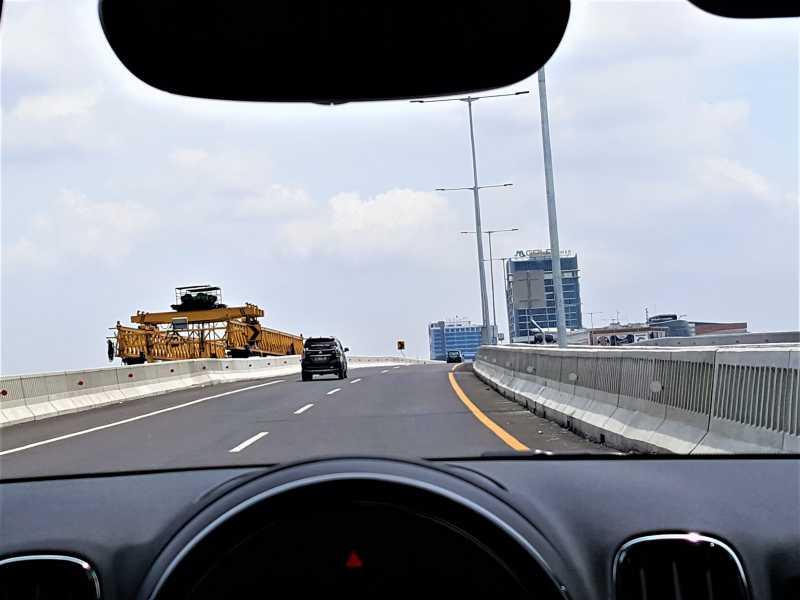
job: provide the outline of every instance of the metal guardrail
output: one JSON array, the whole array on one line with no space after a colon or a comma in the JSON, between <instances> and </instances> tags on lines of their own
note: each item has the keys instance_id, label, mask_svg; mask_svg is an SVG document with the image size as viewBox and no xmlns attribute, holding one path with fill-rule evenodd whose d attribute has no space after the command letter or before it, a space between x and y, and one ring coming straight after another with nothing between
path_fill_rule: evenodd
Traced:
<instances>
[{"instance_id":1,"label":"metal guardrail","mask_svg":"<svg viewBox=\"0 0 800 600\"><path fill-rule=\"evenodd\" d=\"M683 453L742 452L800 452L800 345L782 347L731 347L614 349L572 348L567 349L484 346L480 349L474 365L477 374L500 391L536 412L594 439L624 450L678 452Z\"/></svg>"}]
</instances>

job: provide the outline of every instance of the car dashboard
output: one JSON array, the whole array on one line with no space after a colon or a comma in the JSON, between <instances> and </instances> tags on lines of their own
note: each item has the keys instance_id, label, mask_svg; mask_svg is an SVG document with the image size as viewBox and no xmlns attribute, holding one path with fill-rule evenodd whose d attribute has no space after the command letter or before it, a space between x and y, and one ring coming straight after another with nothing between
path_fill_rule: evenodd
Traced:
<instances>
[{"instance_id":1,"label":"car dashboard","mask_svg":"<svg viewBox=\"0 0 800 600\"><path fill-rule=\"evenodd\" d=\"M283 465L145 472L4 481L0 486L0 599L61 598L88 599L251 597L256 592L303 597L327 593L349 598L421 595L591 599L612 598L726 599L797 598L800 591L800 460L796 457L568 457L496 457L418 461L363 457L322 458Z\"/></svg>"}]
</instances>

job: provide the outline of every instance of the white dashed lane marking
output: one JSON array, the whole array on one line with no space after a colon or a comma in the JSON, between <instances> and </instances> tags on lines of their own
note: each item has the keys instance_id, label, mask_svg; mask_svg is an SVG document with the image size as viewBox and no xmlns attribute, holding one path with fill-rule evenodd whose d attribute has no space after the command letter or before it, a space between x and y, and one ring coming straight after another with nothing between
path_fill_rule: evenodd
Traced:
<instances>
[{"instance_id":1,"label":"white dashed lane marking","mask_svg":"<svg viewBox=\"0 0 800 600\"><path fill-rule=\"evenodd\" d=\"M383 370L382 369L381 374L389 373L388 372L389 370L387 369Z\"/></svg>"},{"instance_id":2,"label":"white dashed lane marking","mask_svg":"<svg viewBox=\"0 0 800 600\"><path fill-rule=\"evenodd\" d=\"M265 436L268 435L268 432L261 432L249 438L233 448L228 451L231 453L237 453L241 451Z\"/></svg>"},{"instance_id":3,"label":"white dashed lane marking","mask_svg":"<svg viewBox=\"0 0 800 600\"><path fill-rule=\"evenodd\" d=\"M314 405L313 403L309 403L295 411L294 414L301 414L312 407Z\"/></svg>"},{"instance_id":4,"label":"white dashed lane marking","mask_svg":"<svg viewBox=\"0 0 800 600\"><path fill-rule=\"evenodd\" d=\"M331 390L326 393L326 395L332 395L340 391L342 389L340 388L336 388L332 390Z\"/></svg>"},{"instance_id":5,"label":"white dashed lane marking","mask_svg":"<svg viewBox=\"0 0 800 600\"><path fill-rule=\"evenodd\" d=\"M357 383L363 380L361 379L363 378L358 378L353 380L349 383L353 384Z\"/></svg>"}]
</instances>

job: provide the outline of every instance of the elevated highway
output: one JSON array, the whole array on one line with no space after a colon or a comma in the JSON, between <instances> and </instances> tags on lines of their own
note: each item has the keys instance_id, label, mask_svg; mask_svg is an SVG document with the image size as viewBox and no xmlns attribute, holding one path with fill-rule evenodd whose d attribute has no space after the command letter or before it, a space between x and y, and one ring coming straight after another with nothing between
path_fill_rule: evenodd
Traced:
<instances>
[{"instance_id":1,"label":"elevated highway","mask_svg":"<svg viewBox=\"0 0 800 600\"><path fill-rule=\"evenodd\" d=\"M342 381L328 376L303 383L297 370L282 368L278 375L167 392L0 428L0 470L4 478L79 472L97 472L227 464L257 464L283 462L311 456L342 454L370 454L419 457L474 457L486 452L606 452L610 451L529 412L481 383L471 371L471 365L421 364L407 364L385 360L377 366L351 364L350 377Z\"/></svg>"},{"instance_id":2,"label":"elevated highway","mask_svg":"<svg viewBox=\"0 0 800 600\"><path fill-rule=\"evenodd\" d=\"M780 345L772 347L742 347L606 349L482 346L475 363L456 365L391 357L351 357L349 379L329 377L301 382L298 356L239 359L204 359L0 378L0 470L4 478L92 471L111 471L227 464L269 464L322 455L367 454L438 458L474 457L492 453L641 452L711 453L724 452L798 452L800 441L800 347Z\"/></svg>"}]
</instances>

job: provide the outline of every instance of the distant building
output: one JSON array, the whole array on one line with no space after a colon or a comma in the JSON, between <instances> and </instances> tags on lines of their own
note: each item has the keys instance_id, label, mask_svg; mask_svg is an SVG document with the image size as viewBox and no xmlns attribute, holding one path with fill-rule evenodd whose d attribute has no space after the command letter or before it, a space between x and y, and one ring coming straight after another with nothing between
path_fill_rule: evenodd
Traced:
<instances>
[{"instance_id":1,"label":"distant building","mask_svg":"<svg viewBox=\"0 0 800 600\"><path fill-rule=\"evenodd\" d=\"M629 324L625 325L617 324L612 324L608 326L589 330L589 344L596 346L619 346L633 344L651 339L658 339L668 336L668 328L641 323L643 324Z\"/></svg>"},{"instance_id":2,"label":"distant building","mask_svg":"<svg viewBox=\"0 0 800 600\"><path fill-rule=\"evenodd\" d=\"M571 330L567 336L567 345L586 345L590 344L590 331L592 330L587 329Z\"/></svg>"},{"instance_id":3,"label":"distant building","mask_svg":"<svg viewBox=\"0 0 800 600\"><path fill-rule=\"evenodd\" d=\"M481 342L481 325L474 325L467 319L454 319L446 321L438 321L430 324L429 329L430 359L435 360L445 360L447 351L460 350L465 359L474 359Z\"/></svg>"},{"instance_id":4,"label":"distant building","mask_svg":"<svg viewBox=\"0 0 800 600\"><path fill-rule=\"evenodd\" d=\"M690 337L695 335L695 327L694 323L678 318L678 314L661 314L652 316L647 319L647 324L653 326L663 327L667 329L667 337Z\"/></svg>"},{"instance_id":5,"label":"distant building","mask_svg":"<svg viewBox=\"0 0 800 600\"><path fill-rule=\"evenodd\" d=\"M747 333L748 323L744 322L720 323L722 322L708 322L694 321L695 335L699 336L706 335L726 334Z\"/></svg>"},{"instance_id":6,"label":"distant building","mask_svg":"<svg viewBox=\"0 0 800 600\"><path fill-rule=\"evenodd\" d=\"M535 324L546 331L557 327L555 299L553 285L551 250L538 250L519 251L506 262L506 298L511 342L525 342L539 331ZM561 266L564 297L566 328L571 329L582 329L581 303L577 254L571 251L561 251Z\"/></svg>"}]
</instances>

